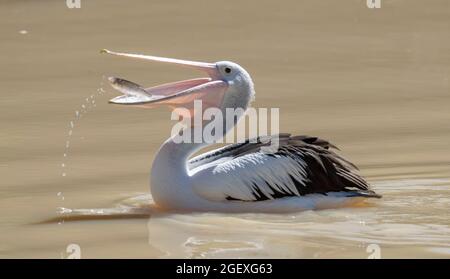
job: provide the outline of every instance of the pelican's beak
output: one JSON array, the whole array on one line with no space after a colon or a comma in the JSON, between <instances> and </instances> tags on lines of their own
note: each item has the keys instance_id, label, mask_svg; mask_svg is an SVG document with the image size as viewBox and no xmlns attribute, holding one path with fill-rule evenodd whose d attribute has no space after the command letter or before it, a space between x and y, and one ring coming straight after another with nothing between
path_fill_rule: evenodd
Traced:
<instances>
[{"instance_id":1,"label":"pelican's beak","mask_svg":"<svg viewBox=\"0 0 450 279\"><path fill-rule=\"evenodd\" d=\"M225 93L229 83L220 79L220 74L215 63L209 63L190 61L168 58L135 54L120 53L102 49L101 53L105 53L113 55L173 64L183 66L202 71L210 77L193 79L169 83L149 88L144 88L137 84L120 78L110 77L109 80L113 88L124 94L110 100L110 103L125 105L130 105L149 108L161 105L165 105L174 108L183 107L188 109L193 114L193 104L194 100L202 100L202 111L209 107L220 107Z\"/></svg>"}]
</instances>

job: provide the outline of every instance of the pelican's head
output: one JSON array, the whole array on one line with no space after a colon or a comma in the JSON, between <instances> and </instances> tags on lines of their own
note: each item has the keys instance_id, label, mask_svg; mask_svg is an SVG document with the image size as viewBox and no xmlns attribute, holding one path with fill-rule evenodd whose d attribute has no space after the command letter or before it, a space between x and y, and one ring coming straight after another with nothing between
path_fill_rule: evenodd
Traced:
<instances>
[{"instance_id":1,"label":"pelican's head","mask_svg":"<svg viewBox=\"0 0 450 279\"><path fill-rule=\"evenodd\" d=\"M199 78L169 83L145 89L138 84L118 78L110 77L109 80L114 88L124 94L110 100L110 103L122 105L129 105L149 108L163 105L173 108L186 108L190 115L182 115L185 117L192 117L197 112L194 106L194 100L202 100L202 110L212 107L218 108L223 111L227 108L241 108L245 110L254 97L254 92L253 83L250 76L242 67L235 63L227 61L222 61L214 63L199 62L135 54L119 53L106 50L102 50L102 53L139 59L175 64L204 72L208 77Z\"/></svg>"}]
</instances>

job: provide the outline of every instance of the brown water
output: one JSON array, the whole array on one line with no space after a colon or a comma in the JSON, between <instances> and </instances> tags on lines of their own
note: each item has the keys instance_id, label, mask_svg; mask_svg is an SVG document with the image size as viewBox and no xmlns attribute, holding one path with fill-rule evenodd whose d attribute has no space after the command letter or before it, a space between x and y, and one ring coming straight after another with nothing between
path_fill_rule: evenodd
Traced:
<instances>
[{"instance_id":1,"label":"brown water","mask_svg":"<svg viewBox=\"0 0 450 279\"><path fill-rule=\"evenodd\" d=\"M66 247L72 243L80 245L82 257L219 257L368 258L371 247L379 248L383 258L400 257L450 257L450 85L450 1L382 0L382 9L368 9L364 0L342 1L292 1L282 4L272 1L124 1L82 1L82 9L67 9L64 0L44 1L0 1L1 100L0 169L0 257L67 257ZM340 147L343 154L357 164L373 186L384 198L366 206L280 215L254 214L187 214L153 213L149 219L149 170L156 150L169 134L172 123L166 110L148 110L120 108L106 104L115 93L104 82L104 76L116 75L147 85L193 77L195 73L173 67L105 56L98 53L101 48L205 61L231 60L239 63L251 73L256 85L256 107L280 107L281 131L314 135L329 139ZM59 207L79 210L65 217L56 212ZM133 216L120 215L120 211L129 212L131 207L137 213ZM88 209L106 208L103 212Z\"/></svg>"}]
</instances>

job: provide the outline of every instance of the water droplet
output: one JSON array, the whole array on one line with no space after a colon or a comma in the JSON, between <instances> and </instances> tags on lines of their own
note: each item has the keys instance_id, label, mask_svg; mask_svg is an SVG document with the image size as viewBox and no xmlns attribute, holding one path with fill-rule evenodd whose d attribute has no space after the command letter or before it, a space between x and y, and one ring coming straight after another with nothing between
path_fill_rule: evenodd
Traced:
<instances>
[{"instance_id":1,"label":"water droplet","mask_svg":"<svg viewBox=\"0 0 450 279\"><path fill-rule=\"evenodd\" d=\"M65 166L64 162L63 164L62 162L61 167L64 168Z\"/></svg>"},{"instance_id":2,"label":"water droplet","mask_svg":"<svg viewBox=\"0 0 450 279\"><path fill-rule=\"evenodd\" d=\"M74 128L74 124L73 121L70 121L70 127L73 128Z\"/></svg>"},{"instance_id":3,"label":"water droplet","mask_svg":"<svg viewBox=\"0 0 450 279\"><path fill-rule=\"evenodd\" d=\"M67 157L67 153L65 153L64 152L63 157Z\"/></svg>"},{"instance_id":4,"label":"water droplet","mask_svg":"<svg viewBox=\"0 0 450 279\"><path fill-rule=\"evenodd\" d=\"M77 111L79 110L75 111L75 114L78 119L79 115L79 111Z\"/></svg>"},{"instance_id":5,"label":"water droplet","mask_svg":"<svg viewBox=\"0 0 450 279\"><path fill-rule=\"evenodd\" d=\"M20 34L24 35L29 33L28 32L27 30L20 30L19 33Z\"/></svg>"},{"instance_id":6,"label":"water droplet","mask_svg":"<svg viewBox=\"0 0 450 279\"><path fill-rule=\"evenodd\" d=\"M86 108L84 104L81 106L83 109Z\"/></svg>"},{"instance_id":7,"label":"water droplet","mask_svg":"<svg viewBox=\"0 0 450 279\"><path fill-rule=\"evenodd\" d=\"M57 195L57 196L61 196L62 194L62 192L58 192Z\"/></svg>"},{"instance_id":8,"label":"water droplet","mask_svg":"<svg viewBox=\"0 0 450 279\"><path fill-rule=\"evenodd\" d=\"M68 208L60 207L57 208L57 213L61 214L68 213L72 213L72 210Z\"/></svg>"},{"instance_id":9,"label":"water droplet","mask_svg":"<svg viewBox=\"0 0 450 279\"><path fill-rule=\"evenodd\" d=\"M73 132L72 130L69 130L69 134L68 132L69 136L71 136Z\"/></svg>"},{"instance_id":10,"label":"water droplet","mask_svg":"<svg viewBox=\"0 0 450 279\"><path fill-rule=\"evenodd\" d=\"M66 175L65 171L63 174L62 172L62 176L65 177Z\"/></svg>"},{"instance_id":11,"label":"water droplet","mask_svg":"<svg viewBox=\"0 0 450 279\"><path fill-rule=\"evenodd\" d=\"M66 148L69 148L70 145L70 141L66 141Z\"/></svg>"}]
</instances>

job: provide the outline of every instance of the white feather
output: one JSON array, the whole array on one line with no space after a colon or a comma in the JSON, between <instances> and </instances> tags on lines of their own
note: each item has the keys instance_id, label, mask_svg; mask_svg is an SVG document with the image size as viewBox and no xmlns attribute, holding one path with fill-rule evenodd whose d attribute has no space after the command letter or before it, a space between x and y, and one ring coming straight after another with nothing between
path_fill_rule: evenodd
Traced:
<instances>
[{"instance_id":1,"label":"white feather","mask_svg":"<svg viewBox=\"0 0 450 279\"><path fill-rule=\"evenodd\" d=\"M232 159L222 160L208 164L208 166L202 166L200 170L193 169L194 190L197 194L205 198L216 201L220 200L224 200L228 197L248 201L257 200L259 192L263 194L269 199L273 199L274 189L281 192L293 195L300 195L295 185L290 177L304 184L306 163L284 156L270 156L262 152L256 152Z\"/></svg>"}]
</instances>

